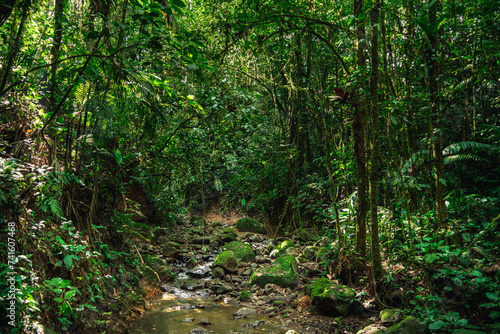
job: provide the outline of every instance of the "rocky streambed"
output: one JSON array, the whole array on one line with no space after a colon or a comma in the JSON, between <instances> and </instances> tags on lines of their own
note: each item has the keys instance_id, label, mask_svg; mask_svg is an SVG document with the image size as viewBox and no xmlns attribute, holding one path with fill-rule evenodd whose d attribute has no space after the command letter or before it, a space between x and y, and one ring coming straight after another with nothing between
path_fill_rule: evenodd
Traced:
<instances>
[{"instance_id":1,"label":"rocky streambed","mask_svg":"<svg viewBox=\"0 0 500 334\"><path fill-rule=\"evenodd\" d=\"M264 226L249 218L240 219L234 226L193 218L176 231L169 229L157 229L152 243L142 245L139 251L143 260L148 267L146 275L150 282L160 282L162 293L152 300L154 305L151 311L137 321L130 330L131 334L157 333L355 333L370 323L369 331L359 333L372 333L385 329L369 301L363 300L363 296L348 286L338 284L323 276L317 265L328 253L328 247L324 247L321 240L314 240L310 231L303 231L291 239L271 239L266 236ZM397 314L383 324L387 326L402 320ZM420 333L417 321L417 331L404 331L400 333Z\"/></svg>"}]
</instances>

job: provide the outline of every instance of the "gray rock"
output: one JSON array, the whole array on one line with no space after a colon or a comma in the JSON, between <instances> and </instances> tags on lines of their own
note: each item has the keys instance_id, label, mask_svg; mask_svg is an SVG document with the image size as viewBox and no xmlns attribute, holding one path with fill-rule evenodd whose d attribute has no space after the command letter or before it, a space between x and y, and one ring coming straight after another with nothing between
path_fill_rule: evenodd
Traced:
<instances>
[{"instance_id":1,"label":"gray rock","mask_svg":"<svg viewBox=\"0 0 500 334\"><path fill-rule=\"evenodd\" d=\"M212 241L212 237L206 236L204 237L198 237L194 238L193 243L196 244L210 245Z\"/></svg>"},{"instance_id":2,"label":"gray rock","mask_svg":"<svg viewBox=\"0 0 500 334\"><path fill-rule=\"evenodd\" d=\"M209 267L207 266L197 266L192 269L188 271L187 272L188 275L192 277L199 278L203 278L209 276L211 271Z\"/></svg>"},{"instance_id":3,"label":"gray rock","mask_svg":"<svg viewBox=\"0 0 500 334\"><path fill-rule=\"evenodd\" d=\"M224 277L225 273L223 268L221 267L215 267L212 269L212 273L211 277L214 279L218 278L220 279Z\"/></svg>"},{"instance_id":4,"label":"gray rock","mask_svg":"<svg viewBox=\"0 0 500 334\"><path fill-rule=\"evenodd\" d=\"M192 329L190 332L190 334L207 334L210 332L206 329L201 327L199 327Z\"/></svg>"},{"instance_id":5,"label":"gray rock","mask_svg":"<svg viewBox=\"0 0 500 334\"><path fill-rule=\"evenodd\" d=\"M382 326L377 324L372 324L358 331L356 334L382 334L385 327Z\"/></svg>"},{"instance_id":6,"label":"gray rock","mask_svg":"<svg viewBox=\"0 0 500 334\"><path fill-rule=\"evenodd\" d=\"M204 326L209 325L212 323L207 319L206 318L202 319L202 320L198 322L198 324Z\"/></svg>"},{"instance_id":7,"label":"gray rock","mask_svg":"<svg viewBox=\"0 0 500 334\"><path fill-rule=\"evenodd\" d=\"M256 310L252 308L244 307L243 307L233 314L235 316L239 318L244 318L249 316L252 315L256 314Z\"/></svg>"}]
</instances>

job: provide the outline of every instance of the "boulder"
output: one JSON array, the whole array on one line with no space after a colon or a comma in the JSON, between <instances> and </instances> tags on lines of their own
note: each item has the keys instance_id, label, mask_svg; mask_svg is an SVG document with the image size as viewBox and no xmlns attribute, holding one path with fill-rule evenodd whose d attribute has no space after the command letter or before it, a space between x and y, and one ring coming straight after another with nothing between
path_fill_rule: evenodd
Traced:
<instances>
[{"instance_id":1,"label":"boulder","mask_svg":"<svg viewBox=\"0 0 500 334\"><path fill-rule=\"evenodd\" d=\"M242 242L236 241L232 241L223 246L223 250L226 251L233 251L239 262L250 262L254 261L255 257L255 254L251 246Z\"/></svg>"},{"instance_id":2,"label":"boulder","mask_svg":"<svg viewBox=\"0 0 500 334\"><path fill-rule=\"evenodd\" d=\"M336 284L326 278L320 278L313 283L312 287L310 287L311 303L322 313L329 316L342 316L353 310L359 304L355 302L356 294L354 290L347 286Z\"/></svg>"},{"instance_id":3,"label":"boulder","mask_svg":"<svg viewBox=\"0 0 500 334\"><path fill-rule=\"evenodd\" d=\"M286 240L275 246L275 247L271 253L271 257L276 258L280 257L287 254L286 253L287 249L291 248L295 248L295 244L292 241Z\"/></svg>"},{"instance_id":4,"label":"boulder","mask_svg":"<svg viewBox=\"0 0 500 334\"><path fill-rule=\"evenodd\" d=\"M237 234L235 229L230 227L229 227L225 229L224 229L223 233L220 235L220 239L226 242L236 241L237 239Z\"/></svg>"},{"instance_id":5,"label":"boulder","mask_svg":"<svg viewBox=\"0 0 500 334\"><path fill-rule=\"evenodd\" d=\"M157 281L158 279L161 281L172 281L175 277L173 273L170 270L166 262L159 258L153 256L149 254L143 254L142 257L144 262L147 266L145 272L144 272L149 281Z\"/></svg>"},{"instance_id":6,"label":"boulder","mask_svg":"<svg viewBox=\"0 0 500 334\"><path fill-rule=\"evenodd\" d=\"M385 309L380 312L380 317L381 321L385 326L400 322L401 320L401 310L399 309Z\"/></svg>"},{"instance_id":7,"label":"boulder","mask_svg":"<svg viewBox=\"0 0 500 334\"><path fill-rule=\"evenodd\" d=\"M414 316L410 316L405 319L399 323L388 328L383 334L424 334L426 330L425 325L421 324Z\"/></svg>"},{"instance_id":8,"label":"boulder","mask_svg":"<svg viewBox=\"0 0 500 334\"><path fill-rule=\"evenodd\" d=\"M212 267L221 267L230 272L234 272L238 270L239 262L237 258L235 253L232 251L223 251L222 253L218 255L214 262L213 261Z\"/></svg>"},{"instance_id":9,"label":"boulder","mask_svg":"<svg viewBox=\"0 0 500 334\"><path fill-rule=\"evenodd\" d=\"M249 232L262 234L266 234L266 230L265 226L261 223L249 217L246 217L241 219L236 222L235 227L241 232Z\"/></svg>"},{"instance_id":10,"label":"boulder","mask_svg":"<svg viewBox=\"0 0 500 334\"><path fill-rule=\"evenodd\" d=\"M298 277L297 271L298 267L296 259L292 256L285 256L277 259L268 267L262 267L253 272L250 278L249 285L256 284L263 288L267 284L272 283L277 285L283 287L291 286L297 283Z\"/></svg>"}]
</instances>

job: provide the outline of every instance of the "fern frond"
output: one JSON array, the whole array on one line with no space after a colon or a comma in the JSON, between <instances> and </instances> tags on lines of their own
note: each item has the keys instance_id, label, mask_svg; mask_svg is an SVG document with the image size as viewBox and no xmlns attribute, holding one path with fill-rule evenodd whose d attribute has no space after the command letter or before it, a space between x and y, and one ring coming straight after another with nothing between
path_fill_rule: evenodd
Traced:
<instances>
[{"instance_id":1,"label":"fern frond","mask_svg":"<svg viewBox=\"0 0 500 334\"><path fill-rule=\"evenodd\" d=\"M457 154L453 155L445 156L443 161L445 165L456 162L471 161L479 162L484 163L489 163L488 159L486 159L474 154Z\"/></svg>"},{"instance_id":2,"label":"fern frond","mask_svg":"<svg viewBox=\"0 0 500 334\"><path fill-rule=\"evenodd\" d=\"M466 141L462 142L454 143L446 147L443 151L443 155L447 156L448 155L458 154L465 151L476 150L486 150L493 149L492 145L482 143L473 141Z\"/></svg>"}]
</instances>

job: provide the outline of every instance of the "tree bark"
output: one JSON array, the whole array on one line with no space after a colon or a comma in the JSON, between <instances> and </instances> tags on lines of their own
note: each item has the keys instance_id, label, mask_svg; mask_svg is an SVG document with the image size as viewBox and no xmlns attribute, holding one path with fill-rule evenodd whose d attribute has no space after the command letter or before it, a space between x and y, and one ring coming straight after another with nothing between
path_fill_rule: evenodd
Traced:
<instances>
[{"instance_id":1,"label":"tree bark","mask_svg":"<svg viewBox=\"0 0 500 334\"><path fill-rule=\"evenodd\" d=\"M366 127L366 106L362 90L358 88L364 86L363 82L358 82L358 87L355 97L355 113L353 123L355 152L357 167L357 208L356 212L357 216L356 235L356 251L362 257L366 257L366 217L368 208L367 195L368 178L366 164L366 149L365 145ZM364 18L359 17L363 10L364 0L354 0L354 16L358 18L357 31L357 63L359 71L363 71L366 65L365 44L365 27ZM361 76L358 80L363 80Z\"/></svg>"},{"instance_id":2,"label":"tree bark","mask_svg":"<svg viewBox=\"0 0 500 334\"><path fill-rule=\"evenodd\" d=\"M430 44L430 50L428 50L429 82L429 90L431 105L431 115L432 123L431 127L432 145L432 151L434 166L435 190L437 229L443 228L446 216L446 209L444 197L445 188L444 179L444 161L442 149L441 116L439 105L439 97L440 93L439 88L438 78L440 74L438 58L438 31L433 31L428 35ZM433 2L428 11L429 27L435 27L437 20L437 2Z\"/></svg>"},{"instance_id":3,"label":"tree bark","mask_svg":"<svg viewBox=\"0 0 500 334\"><path fill-rule=\"evenodd\" d=\"M376 0L375 4L371 11L372 40L371 43L371 61L372 63L370 81L371 101L371 108L372 138L371 143L369 188L370 192L371 243L371 253L375 280L378 280L382 275L382 268L379 237L378 222L378 180L380 131L379 128L379 109L378 86L379 76L378 69L379 65L378 44L378 36L380 9L380 2Z\"/></svg>"}]
</instances>

